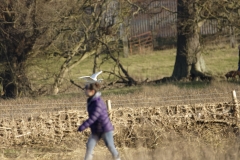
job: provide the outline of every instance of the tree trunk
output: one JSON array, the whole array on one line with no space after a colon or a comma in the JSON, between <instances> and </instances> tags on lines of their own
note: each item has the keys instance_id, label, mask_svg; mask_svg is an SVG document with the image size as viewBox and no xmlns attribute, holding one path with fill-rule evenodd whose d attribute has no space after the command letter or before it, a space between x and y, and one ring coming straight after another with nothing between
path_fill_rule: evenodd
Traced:
<instances>
[{"instance_id":1,"label":"tree trunk","mask_svg":"<svg viewBox=\"0 0 240 160\"><path fill-rule=\"evenodd\" d=\"M69 70L70 70L76 66L85 59L90 56L96 53L96 50L91 50L93 51L86 52L80 56L80 58L74 62L72 63L71 64L72 59L76 53L77 53L80 46L81 46L82 42L80 42L79 45L77 45L73 51L71 56L68 57L62 65L60 70L52 86L52 93L53 95L57 95L59 92L59 87L61 86L64 79Z\"/></svg>"},{"instance_id":2,"label":"tree trunk","mask_svg":"<svg viewBox=\"0 0 240 160\"><path fill-rule=\"evenodd\" d=\"M99 45L96 52L94 56L94 63L93 70L93 74L97 72L98 68L98 63L99 57L102 51L102 45Z\"/></svg>"},{"instance_id":3,"label":"tree trunk","mask_svg":"<svg viewBox=\"0 0 240 160\"><path fill-rule=\"evenodd\" d=\"M172 78L179 80L183 78L198 77L204 77L205 65L203 58L201 54L201 47L199 39L199 32L200 30L198 24L198 15L195 11L195 7L193 3L189 3L183 0L179 0L178 3L177 27L178 34L177 39L177 52L174 69L173 71Z\"/></svg>"},{"instance_id":4,"label":"tree trunk","mask_svg":"<svg viewBox=\"0 0 240 160\"><path fill-rule=\"evenodd\" d=\"M128 40L127 36L124 36L123 39L123 47L124 57L127 58L128 58L129 54Z\"/></svg>"},{"instance_id":5,"label":"tree trunk","mask_svg":"<svg viewBox=\"0 0 240 160\"><path fill-rule=\"evenodd\" d=\"M128 58L129 54L129 49L128 44L129 46L128 41L128 37L126 24L125 23L128 22L126 20L123 22L126 22L124 23L121 23L120 26L120 36L122 40L123 44L123 49L124 57L127 58Z\"/></svg>"},{"instance_id":6,"label":"tree trunk","mask_svg":"<svg viewBox=\"0 0 240 160\"><path fill-rule=\"evenodd\" d=\"M5 55L4 59L6 59L8 63L5 63L4 70L1 74L3 81L2 86L3 84L4 97L7 98L15 98L21 96L27 96L31 95L31 93L32 89L31 84L28 79L26 73L25 64L27 60L27 53L31 50L32 46L28 46L24 40L23 39L24 42L19 44L17 43L10 42L6 44L7 48L7 52ZM16 40L17 38L21 39L17 36L16 35ZM36 41L31 41L32 44ZM16 46L18 47L13 47Z\"/></svg>"},{"instance_id":7,"label":"tree trunk","mask_svg":"<svg viewBox=\"0 0 240 160\"><path fill-rule=\"evenodd\" d=\"M3 95L1 95L5 98L16 98L18 94L17 87L14 74L11 73L11 71L7 70L3 73L2 72L3 81L2 86L3 84Z\"/></svg>"},{"instance_id":8,"label":"tree trunk","mask_svg":"<svg viewBox=\"0 0 240 160\"><path fill-rule=\"evenodd\" d=\"M0 31L0 40L2 40L2 48L0 54L1 58L0 60L4 65L4 70L0 75L2 79L2 83L4 95L2 95L6 98L13 98L18 97L24 95L30 95L32 90L31 88L31 84L28 79L26 75L25 65L28 58L28 53L31 51L36 40L39 35L39 31L36 29L37 25L35 21L36 11L36 0L32 0L28 7L29 11L26 20L32 28L31 30L23 31L20 30L14 26L15 22L15 13L12 9L14 5L12 1L10 1L6 8L6 11L4 15L4 19L10 23L5 25L2 25Z\"/></svg>"},{"instance_id":9,"label":"tree trunk","mask_svg":"<svg viewBox=\"0 0 240 160\"><path fill-rule=\"evenodd\" d=\"M240 45L238 46L239 54L238 59L239 57L238 66L238 71L240 71Z\"/></svg>"},{"instance_id":10,"label":"tree trunk","mask_svg":"<svg viewBox=\"0 0 240 160\"><path fill-rule=\"evenodd\" d=\"M68 65L69 64L65 63L61 66L61 69L55 80L54 85L53 83L52 93L53 95L57 95L59 91L59 87L60 87L66 74L67 74L69 69L68 70Z\"/></svg>"},{"instance_id":11,"label":"tree trunk","mask_svg":"<svg viewBox=\"0 0 240 160\"><path fill-rule=\"evenodd\" d=\"M6 59L10 60L5 64L4 69L0 76L2 78L2 82L3 92L4 92L3 97L8 98L15 98L21 96L27 96L31 95L32 89L31 84L28 79L26 73L25 66L26 58L23 57L27 54L25 54L20 56L18 56L17 52L11 52L11 50L15 51L15 47L14 49L11 43L9 43L10 45L8 48L8 55L6 55Z\"/></svg>"},{"instance_id":12,"label":"tree trunk","mask_svg":"<svg viewBox=\"0 0 240 160\"><path fill-rule=\"evenodd\" d=\"M230 26L230 46L233 48L235 48L236 42L236 38L234 28L233 26Z\"/></svg>"}]
</instances>

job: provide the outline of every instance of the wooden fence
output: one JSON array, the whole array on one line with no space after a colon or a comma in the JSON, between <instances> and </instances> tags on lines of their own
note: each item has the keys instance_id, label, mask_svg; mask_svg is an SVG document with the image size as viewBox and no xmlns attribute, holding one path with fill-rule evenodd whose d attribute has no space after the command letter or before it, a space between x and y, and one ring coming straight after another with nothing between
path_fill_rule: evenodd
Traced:
<instances>
[{"instance_id":1,"label":"wooden fence","mask_svg":"<svg viewBox=\"0 0 240 160\"><path fill-rule=\"evenodd\" d=\"M143 49L148 49L152 50L153 48L153 43L152 34L151 32L148 32L129 38L129 41L130 53L137 52L141 53Z\"/></svg>"},{"instance_id":2,"label":"wooden fence","mask_svg":"<svg viewBox=\"0 0 240 160\"><path fill-rule=\"evenodd\" d=\"M130 24L130 37L134 36L150 31L152 32L154 37L175 37L177 34L176 21L177 23L177 0L162 0L160 1L155 1L150 4L148 8L148 10L152 11L154 13L140 13L136 16L131 19ZM207 20L209 21L205 21L205 22L201 28L201 33L204 35L213 34L217 32L218 31L217 26L217 21L215 20ZM167 8L168 10L164 9Z\"/></svg>"},{"instance_id":3,"label":"wooden fence","mask_svg":"<svg viewBox=\"0 0 240 160\"><path fill-rule=\"evenodd\" d=\"M236 94L236 90L232 91L232 102L228 103L203 104L185 105L180 105L157 107L141 108L139 113L132 111L137 109L130 109L128 112L124 113L120 111L122 116L123 114L129 115L125 117L133 117L133 115L149 116L149 113L151 110L155 110L151 113L150 114L154 114L157 110L160 113L156 115L158 115L165 116L169 118L178 119L178 121L183 121L180 119L191 119L197 122L210 123L208 122L215 123L224 123L229 125L233 125L239 127L239 120L240 116L239 109L239 105ZM111 100L107 100L106 102L110 117L113 118L113 117L118 115L117 111L113 112L112 109ZM153 115L149 117L153 118L152 117ZM145 114L143 113L146 112Z\"/></svg>"},{"instance_id":4,"label":"wooden fence","mask_svg":"<svg viewBox=\"0 0 240 160\"><path fill-rule=\"evenodd\" d=\"M126 136L119 134L121 133L130 132L134 129L139 130L144 126L156 129L167 128L169 129L174 128L195 128L197 123L220 123L228 126L239 127L239 107L235 90L232 94L233 101L229 103L220 103L180 105L158 106L153 107L142 103L141 107L136 108L128 107L112 108L111 102L109 99L107 102L110 117L115 127L116 136L122 137L119 142L132 142L132 139L121 139ZM6 146L22 144L52 144L50 143L59 144L66 136L73 136L77 134L76 130L81 123L88 118L88 116L85 110L68 110L64 111L50 112L43 114L36 117L31 116L23 118L2 118L0 122L0 143L2 147ZM84 141L88 138L85 135Z\"/></svg>"},{"instance_id":5,"label":"wooden fence","mask_svg":"<svg viewBox=\"0 0 240 160\"><path fill-rule=\"evenodd\" d=\"M159 46L166 45L172 45L176 44L177 28L177 23L176 25L177 19L177 0L163 0L159 1L155 1L151 3L148 7L148 10L152 12L152 13L140 13L132 18L130 21L130 34L129 32L130 37L132 37L140 35L147 32L152 32L154 47L159 48ZM200 30L201 34L204 35L210 35L214 34L218 32L217 24L217 20L209 20L205 21ZM167 8L168 10L165 9Z\"/></svg>"}]
</instances>

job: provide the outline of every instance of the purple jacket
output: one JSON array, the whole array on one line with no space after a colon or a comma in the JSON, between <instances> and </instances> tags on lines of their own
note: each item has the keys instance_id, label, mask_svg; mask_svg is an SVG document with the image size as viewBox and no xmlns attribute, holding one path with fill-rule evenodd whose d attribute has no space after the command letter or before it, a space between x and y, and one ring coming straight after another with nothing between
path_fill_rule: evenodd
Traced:
<instances>
[{"instance_id":1,"label":"purple jacket","mask_svg":"<svg viewBox=\"0 0 240 160\"><path fill-rule=\"evenodd\" d=\"M101 98L101 93L99 92L97 92L93 97L88 99L87 103L87 107L89 118L79 127L78 131L82 131L89 127L91 128L91 132L94 133L101 133L108 132L113 130L113 126L109 118L107 108L104 102Z\"/></svg>"}]
</instances>

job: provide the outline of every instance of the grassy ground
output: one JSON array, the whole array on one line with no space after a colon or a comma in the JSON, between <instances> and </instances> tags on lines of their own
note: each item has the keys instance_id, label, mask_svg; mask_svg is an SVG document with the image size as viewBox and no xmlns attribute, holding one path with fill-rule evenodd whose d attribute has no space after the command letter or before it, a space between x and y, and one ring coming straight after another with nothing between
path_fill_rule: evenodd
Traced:
<instances>
[{"instance_id":1,"label":"grassy ground","mask_svg":"<svg viewBox=\"0 0 240 160\"><path fill-rule=\"evenodd\" d=\"M170 49L166 50L162 50L151 52L144 53L140 54L131 55L127 58L120 57L120 60L127 69L131 75L137 80L145 80L147 77L151 80L158 79L167 76L171 76L173 70L175 59L176 53L176 49ZM238 61L238 50L225 46L215 46L211 47L207 47L202 51L205 61L208 73L214 76L219 77L223 77L221 80L224 78L224 74L231 70L236 70ZM56 74L60 67L60 63L56 63L57 61L61 62L65 59L61 58L52 57L45 60L41 59L34 59L31 62L34 66L30 64L28 69L34 86L41 85L48 85L50 86L53 82L53 78ZM50 96L46 98L50 99L69 98L75 96L75 93L79 93L79 89L69 83L69 79L73 79L76 83L80 83L77 77L92 74L93 60L91 56L85 60L75 68L69 72L65 78L64 84L61 90L60 95L56 96ZM125 94L137 92L141 91L142 87L137 86L137 87L118 88L103 90L104 94ZM188 83L181 82L173 84L181 88L200 88L204 87L209 84L198 82ZM100 70L112 70L114 65L114 64L110 59L101 66ZM100 76L106 81L108 81L107 73ZM238 84L238 82L230 82L234 83Z\"/></svg>"},{"instance_id":2,"label":"grassy ground","mask_svg":"<svg viewBox=\"0 0 240 160\"><path fill-rule=\"evenodd\" d=\"M127 58L120 57L120 61L129 72L131 76L140 81L149 78L149 80L159 79L167 76L171 76L173 70L175 59L176 53L176 49L170 49L166 50L152 51L154 52L147 51L139 54L131 55ZM238 50L225 46L214 46L204 48L202 52L205 60L207 71L210 74L214 76L224 76L225 73L231 70L236 70L238 66ZM32 59L29 65L28 70L29 76L33 83L33 85L44 85L53 83L53 79L57 74L61 64L65 59L63 58L52 57L45 58L41 57L43 58ZM93 66L93 57L89 57L82 62L76 67L69 72L65 78L65 82L69 82L69 79L73 79L77 81L77 77L91 74ZM100 66L99 70L113 71L114 65L113 61L107 60L104 64ZM104 74L100 76L107 81L108 75ZM103 57L99 57L99 64L100 62ZM63 83L66 84L70 83Z\"/></svg>"},{"instance_id":3,"label":"grassy ground","mask_svg":"<svg viewBox=\"0 0 240 160\"><path fill-rule=\"evenodd\" d=\"M121 155L122 160L194 160L204 160L208 159L215 160L239 160L239 150L236 144L232 147L230 147L224 152L219 153L219 152L213 149L206 145L197 143L192 143L188 144L185 142L180 143L178 142L172 142L164 147L154 150L143 148L134 149L132 148L125 148L119 150ZM83 160L84 158L85 151L84 147L79 145L75 150L61 149L54 149L49 147L36 149L18 148L13 150L8 149L4 150L0 156L1 160L15 160L13 159L20 160ZM102 160L104 159L111 160L111 156L108 150L104 147L96 147L93 160Z\"/></svg>"},{"instance_id":4,"label":"grassy ground","mask_svg":"<svg viewBox=\"0 0 240 160\"><path fill-rule=\"evenodd\" d=\"M144 78L156 79L161 78L167 76L171 76L173 70L175 59L176 53L176 49L170 49L168 50L164 50L156 51L152 52L146 51L147 53L138 54L132 55L128 58L121 57L120 60L123 64L128 70L130 74L138 79L146 79ZM225 46L221 46L219 47L208 47L203 50L203 56L205 60L206 64L207 70L211 75L219 76L223 75L230 70L236 70L238 66L238 50ZM92 60L88 59L81 64L72 71L73 75L83 75L91 73L92 64L91 66ZM110 70L114 64L110 61L101 66L101 70Z\"/></svg>"},{"instance_id":5,"label":"grassy ground","mask_svg":"<svg viewBox=\"0 0 240 160\"><path fill-rule=\"evenodd\" d=\"M144 86L140 86L121 88L116 88L103 90L103 98L112 100L113 104L113 108L124 100L139 105L139 99L148 99L152 98L156 101L163 101L162 105L195 103L203 103L218 102L222 101L227 102L231 101L231 90L237 90L237 96L240 95L240 91L239 82L213 82L209 83L203 82L186 83L160 84ZM161 139L161 147L153 149L148 149L139 147L135 148L118 148L121 154L122 160L155 160L162 159L167 160L172 159L176 160L183 159L189 160L196 159L211 159L215 160L230 159L237 160L239 156L238 140L224 139L220 141L226 143L226 146L219 146L213 148L205 144L205 141L201 142L201 138L205 139L205 136L196 137L192 142L186 133L185 139L176 139L176 137L170 137L165 139ZM72 137L65 143L61 143L61 145L55 146L41 145L43 146L28 146L24 145L6 148L0 148L0 159L6 160L9 159L17 159L22 160L29 159L50 160L72 159L74 160L83 159L85 151L85 144ZM128 58L121 57L121 61L128 70L131 75L138 80L142 80L146 78L153 79L158 79L166 76L170 76L174 65L176 49L150 52L136 55L132 55ZM238 54L237 49L234 49L223 46L223 47L212 47L203 49L203 55L206 62L208 73L218 76L223 76L228 70L237 70ZM51 84L55 75L59 69L61 62L65 60L54 57L45 59L34 59L29 63L28 72L33 83L38 85L47 84ZM43 107L51 107L48 103L58 103L86 101L84 94L78 89L71 89L70 91L66 89L70 84L63 87L62 91L67 90L56 96L38 97L31 99L26 98L1 102L3 104L13 104L16 108L20 107L19 103L46 103ZM67 81L71 78L76 80L76 76L89 75L92 71L93 58L88 58L71 71L70 71L65 80ZM95 149L95 160L109 159L110 155L106 148L101 145ZM112 70L114 63L110 61L101 66L101 70ZM214 134L206 128L206 134ZM171 131L166 131L169 136ZM106 75L101 76L106 79ZM193 101L198 98L199 100Z\"/></svg>"},{"instance_id":6,"label":"grassy ground","mask_svg":"<svg viewBox=\"0 0 240 160\"><path fill-rule=\"evenodd\" d=\"M180 137L174 134L169 131L164 130L158 135L161 137L160 144L155 148L151 148L141 147L141 142L139 142L139 146L134 148L125 147L117 148L121 156L121 160L207 160L238 160L240 155L239 144L239 139L235 138L234 139L222 137L213 133L206 126L204 136L209 136L215 141L221 141L218 143L210 144L203 141L204 137L192 137L191 133L186 132L185 138ZM3 160L70 160L83 160L85 153L86 149L85 144L79 137L66 137L61 143L56 146L48 145L49 144L41 145L34 145L30 147L23 144L23 145L10 148L0 148L0 159ZM103 144L103 141L101 140L96 147L94 151L94 160L101 160L105 159L110 160L111 158L111 154Z\"/></svg>"}]
</instances>

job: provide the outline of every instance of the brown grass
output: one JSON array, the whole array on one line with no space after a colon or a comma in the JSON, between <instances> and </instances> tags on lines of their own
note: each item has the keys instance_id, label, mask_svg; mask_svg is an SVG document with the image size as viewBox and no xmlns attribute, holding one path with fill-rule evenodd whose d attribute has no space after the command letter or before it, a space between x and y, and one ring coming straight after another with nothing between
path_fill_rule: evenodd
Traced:
<instances>
[{"instance_id":1,"label":"brown grass","mask_svg":"<svg viewBox=\"0 0 240 160\"><path fill-rule=\"evenodd\" d=\"M103 90L103 99L107 100L108 99L112 100L112 104L113 108L118 107L133 107L162 106L189 104L204 103L213 103L228 102L232 100L231 93L232 90L236 90L238 95L240 90L238 83L222 82L214 82L210 83L200 82L194 83L180 83L164 85L156 85L129 87L125 88L111 89ZM34 99L28 98L24 98L13 100L9 100L1 101L0 108L0 117L6 117L19 118L29 116L31 115L36 116L41 113L50 112L55 112L63 110L78 109L86 109L86 98L83 91L76 90L77 92L69 94L61 94L56 96L42 97L38 97Z\"/></svg>"},{"instance_id":2,"label":"brown grass","mask_svg":"<svg viewBox=\"0 0 240 160\"><path fill-rule=\"evenodd\" d=\"M237 132L234 127L235 123L232 119L235 119L231 110L232 104L220 104L216 105L212 104L211 105L187 106L182 106L139 108L122 108L114 109L111 113L113 118L112 121L115 127L115 141L122 154L123 159L135 159L137 152L142 151L138 156L142 159L157 159L158 155L167 159L176 159L180 157L184 159L192 159L195 155L199 160L207 157L211 158L215 157L217 152L224 155L223 151L232 147L232 143L237 139L236 134ZM42 115L36 118L30 117L26 119L15 119L17 120L6 119L2 120L0 129L1 147L7 147L2 149L4 158L18 158L22 156L22 150L17 146L24 146L32 152L24 155L27 156L33 156L31 153L40 152L40 159L56 159L61 157L60 155L64 153L74 157L79 148L82 148L81 156L83 156L84 145L89 135L89 130L82 133L76 132L78 126L83 120L87 118L85 111L62 111L55 114L48 114ZM100 159L103 157L110 157L107 151L102 149L104 143L100 142L100 149L101 153L97 152L96 159ZM188 153L189 149L188 147L192 147L196 149L193 153ZM222 115L223 110L230 110ZM218 111L213 112L214 108ZM198 116L199 112L203 115ZM205 148L209 147L210 151ZM11 147L11 151L7 150ZM127 150L131 150L130 154ZM198 149L203 149L199 152Z\"/></svg>"},{"instance_id":3,"label":"brown grass","mask_svg":"<svg viewBox=\"0 0 240 160\"><path fill-rule=\"evenodd\" d=\"M237 160L239 156L238 137L238 130L235 126L235 117L232 104L222 102L232 102L231 91L234 89L239 91L239 86L235 83L230 83L216 82L211 84L203 83L199 83L195 84L191 83L147 86L139 88L132 88L135 92L110 94L112 91L103 91L103 98L112 100L113 111L112 114L113 118L112 121L115 127L115 141L123 160L150 160L167 159L165 160L180 159L210 159L217 160L226 159ZM14 114L14 117L7 116L0 120L0 159L38 159L55 160L64 159L83 159L85 151L85 144L89 135L89 130L82 133L76 133L77 126L87 117L85 110L85 102L81 103L76 103L86 99L82 93L77 93L66 97L62 96L49 98L43 97L34 100L29 98L13 100L2 101L0 109L2 115L3 111L6 115ZM96 149L95 156L95 160L110 159L109 153L101 142ZM31 104L29 107L25 103Z\"/></svg>"}]
</instances>

